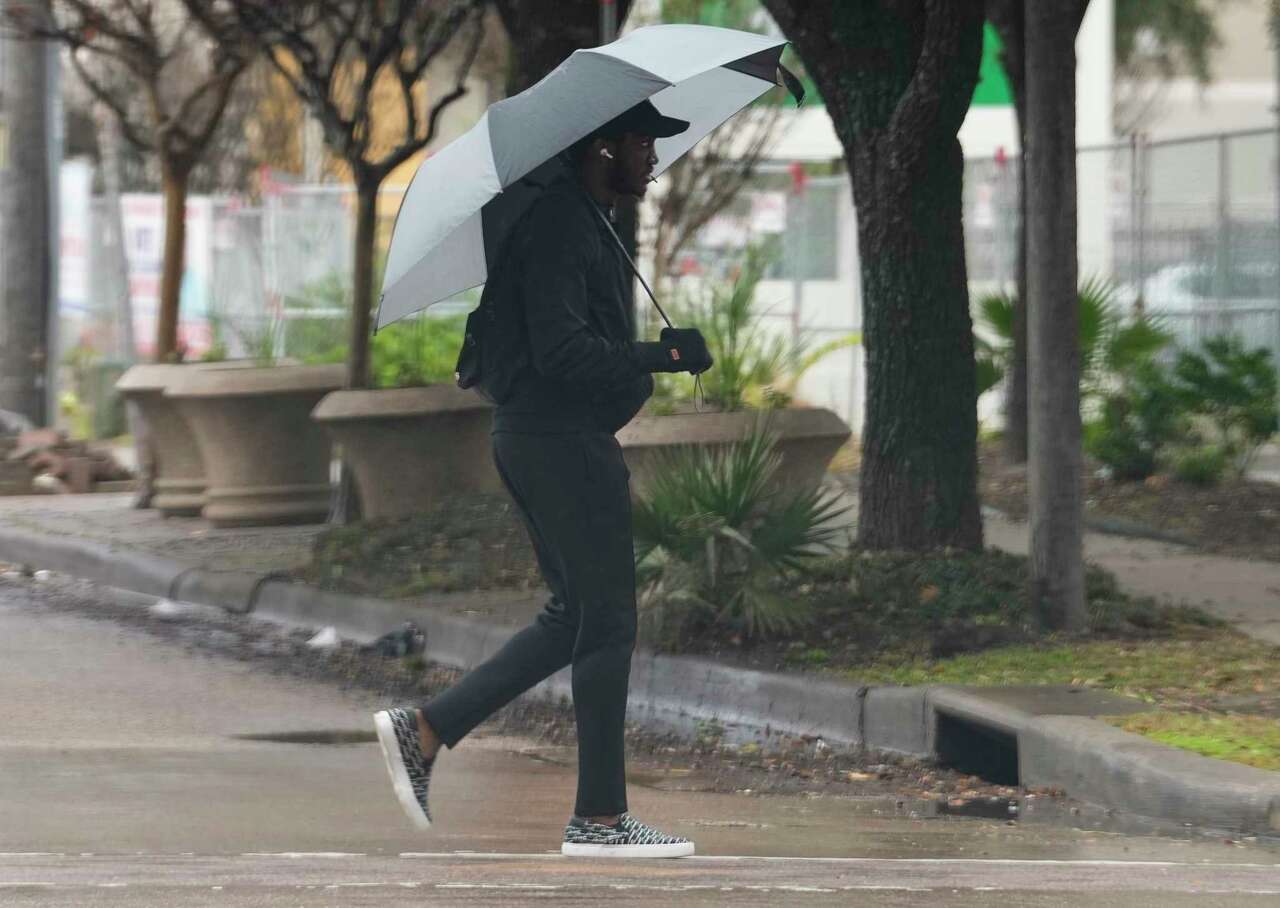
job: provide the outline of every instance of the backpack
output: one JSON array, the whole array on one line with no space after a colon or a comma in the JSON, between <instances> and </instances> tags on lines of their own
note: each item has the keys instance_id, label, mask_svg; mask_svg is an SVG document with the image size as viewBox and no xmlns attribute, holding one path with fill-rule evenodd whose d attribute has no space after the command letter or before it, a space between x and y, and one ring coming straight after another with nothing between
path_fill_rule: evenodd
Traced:
<instances>
[{"instance_id":1,"label":"backpack","mask_svg":"<svg viewBox=\"0 0 1280 908\"><path fill-rule=\"evenodd\" d=\"M479 305L467 318L462 345L455 370L456 384L463 389L473 389L492 404L500 405L510 398L518 378L530 365L528 343L524 334L524 320L513 304L512 277L519 270L513 266L511 252L512 241L518 236L523 223L518 223L511 232L485 284Z\"/></svg>"}]
</instances>

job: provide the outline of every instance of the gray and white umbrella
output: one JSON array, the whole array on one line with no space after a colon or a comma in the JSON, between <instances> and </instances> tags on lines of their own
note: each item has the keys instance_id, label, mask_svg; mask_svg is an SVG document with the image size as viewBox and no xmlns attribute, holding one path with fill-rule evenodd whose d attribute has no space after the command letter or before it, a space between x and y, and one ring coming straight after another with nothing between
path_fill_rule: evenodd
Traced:
<instances>
[{"instance_id":1,"label":"gray and white umbrella","mask_svg":"<svg viewBox=\"0 0 1280 908\"><path fill-rule=\"evenodd\" d=\"M779 63L786 41L742 31L695 25L661 25L637 29L609 45L576 51L543 80L522 93L492 105L472 129L422 162L401 204L391 242L376 325L381 327L486 281L489 265L516 213L530 203L539 190L538 182L528 179L519 191L515 185L580 139L647 98L665 115L690 122L688 131L655 142L658 175L723 122L777 84L780 75L799 100L803 94L798 82Z\"/></svg>"}]
</instances>

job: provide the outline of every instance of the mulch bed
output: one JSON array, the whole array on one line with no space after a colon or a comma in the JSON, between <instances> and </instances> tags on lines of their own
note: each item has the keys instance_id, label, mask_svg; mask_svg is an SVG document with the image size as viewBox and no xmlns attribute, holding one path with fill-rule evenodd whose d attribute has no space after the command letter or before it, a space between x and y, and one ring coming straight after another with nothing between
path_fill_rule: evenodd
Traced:
<instances>
[{"instance_id":1,"label":"mulch bed","mask_svg":"<svg viewBox=\"0 0 1280 908\"><path fill-rule=\"evenodd\" d=\"M391 598L411 598L425 593L502 589L521 590L541 588L542 583L527 532L512 502L504 496L463 495L444 497L430 512L399 520L379 520L326 529L315 541L311 563L293 574L298 580L326 590Z\"/></svg>"},{"instance_id":2,"label":"mulch bed","mask_svg":"<svg viewBox=\"0 0 1280 908\"><path fill-rule=\"evenodd\" d=\"M1204 551L1236 557L1280 561L1280 484L1226 478L1216 486L1200 487L1159 475L1142 482L1127 482L1104 479L1097 475L1098 464L1086 462L1085 498L1087 516L1103 522L1116 520L1118 532L1148 530L1154 536L1180 539ZM1027 474L1024 466L1010 466L998 444L983 444L979 451L980 492L983 502L1021 520L1027 513Z\"/></svg>"},{"instance_id":3,"label":"mulch bed","mask_svg":"<svg viewBox=\"0 0 1280 908\"><path fill-rule=\"evenodd\" d=\"M681 634L679 652L711 656L744 667L769 671L819 670L829 672L856 671L869 666L941 659L1013 645L1061 644L1063 638L1037 631L1028 609L1028 563L1025 557L994 550L980 553L949 551L910 553L859 552L826 560L808 575L779 583L777 590L807 609L807 622L784 636L753 640L722 626L689 627ZM1112 574L1090 566L1086 573L1086 593L1092 624L1087 640L1139 641L1217 633L1217 623L1197 610L1131 597L1120 590Z\"/></svg>"}]
</instances>

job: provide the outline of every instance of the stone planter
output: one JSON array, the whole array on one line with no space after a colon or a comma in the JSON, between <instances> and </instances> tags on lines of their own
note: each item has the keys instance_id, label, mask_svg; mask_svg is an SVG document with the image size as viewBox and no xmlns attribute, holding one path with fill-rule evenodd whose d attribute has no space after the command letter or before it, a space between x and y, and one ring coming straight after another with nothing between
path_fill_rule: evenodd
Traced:
<instances>
[{"instance_id":1,"label":"stone planter","mask_svg":"<svg viewBox=\"0 0 1280 908\"><path fill-rule=\"evenodd\" d=\"M145 364L132 367L119 380L115 386L127 402L135 406L145 425L145 436L134 429L140 471L149 460L143 445L149 445L150 456L154 461L154 496L150 504L165 516L197 516L203 507L205 488L204 468L193 432L172 401L164 396L165 389L187 371L210 367L203 364L174 365Z\"/></svg>"},{"instance_id":2,"label":"stone planter","mask_svg":"<svg viewBox=\"0 0 1280 908\"><path fill-rule=\"evenodd\" d=\"M811 490L820 484L828 466L839 449L852 435L850 428L832 411L819 408L788 408L764 413L752 411L683 414L664 416L639 416L617 434L630 472L633 495L643 493L668 454L679 447L693 445L723 448L744 438L758 418L766 418L777 439L776 449L782 458L776 481L780 487L798 490Z\"/></svg>"},{"instance_id":3,"label":"stone planter","mask_svg":"<svg viewBox=\"0 0 1280 908\"><path fill-rule=\"evenodd\" d=\"M166 394L193 430L205 469L208 484L203 516L218 527L269 525L323 521L329 510L330 443L324 432L309 419L313 407L327 394L343 386L345 367L326 365L187 370L167 388Z\"/></svg>"},{"instance_id":4,"label":"stone planter","mask_svg":"<svg viewBox=\"0 0 1280 908\"><path fill-rule=\"evenodd\" d=\"M493 463L489 435L492 419L492 406L475 394L447 383L424 387L380 390L338 391L326 396L312 414L342 451L343 459L352 470L365 519L396 518L425 511L439 495L459 491L502 493L503 488Z\"/></svg>"}]
</instances>

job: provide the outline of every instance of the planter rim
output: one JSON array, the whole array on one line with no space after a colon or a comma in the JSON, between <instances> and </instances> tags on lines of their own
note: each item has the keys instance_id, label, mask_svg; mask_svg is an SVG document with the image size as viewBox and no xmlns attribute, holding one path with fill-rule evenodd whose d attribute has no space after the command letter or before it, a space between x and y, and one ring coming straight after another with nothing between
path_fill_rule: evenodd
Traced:
<instances>
[{"instance_id":1,"label":"planter rim","mask_svg":"<svg viewBox=\"0 0 1280 908\"><path fill-rule=\"evenodd\" d=\"M166 396L177 398L212 398L269 394L308 393L322 393L340 388L345 383L346 369L341 365L283 365L279 366L192 370L179 375L165 390Z\"/></svg>"},{"instance_id":2,"label":"planter rim","mask_svg":"<svg viewBox=\"0 0 1280 908\"><path fill-rule=\"evenodd\" d=\"M617 434L622 445L633 447L664 446L676 443L700 444L739 441L747 427L758 417L768 414L775 429L790 438L822 436L850 437L853 431L837 414L827 408L785 408L771 411L756 411L752 410L648 416L638 416Z\"/></svg>"},{"instance_id":3,"label":"planter rim","mask_svg":"<svg viewBox=\"0 0 1280 908\"><path fill-rule=\"evenodd\" d=\"M474 392L461 389L452 384L440 383L426 386L386 389L339 390L329 394L316 406L311 418L321 422L331 422L406 418L435 413L493 409L493 405Z\"/></svg>"},{"instance_id":4,"label":"planter rim","mask_svg":"<svg viewBox=\"0 0 1280 908\"><path fill-rule=\"evenodd\" d=\"M123 392L162 392L184 375L196 370L207 369L224 369L243 368L237 361L219 361L217 362L199 362L172 364L168 363L143 363L132 366L118 379L115 385L116 390Z\"/></svg>"}]
</instances>

